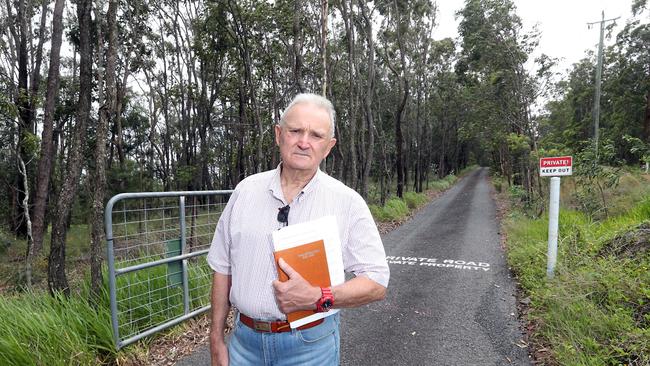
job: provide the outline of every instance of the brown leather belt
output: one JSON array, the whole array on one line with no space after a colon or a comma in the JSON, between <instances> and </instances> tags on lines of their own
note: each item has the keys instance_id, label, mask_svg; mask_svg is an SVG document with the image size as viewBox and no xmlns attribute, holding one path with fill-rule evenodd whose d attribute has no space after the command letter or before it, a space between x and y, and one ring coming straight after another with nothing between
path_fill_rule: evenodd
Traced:
<instances>
[{"instance_id":1,"label":"brown leather belt","mask_svg":"<svg viewBox=\"0 0 650 366\"><path fill-rule=\"evenodd\" d=\"M259 332L274 333L288 332L291 331L290 324L286 321L262 321L251 318L241 313L240 313L239 317L241 322L245 325L254 330ZM296 328L300 330L308 329L314 327L323 323L324 319L320 319Z\"/></svg>"}]
</instances>

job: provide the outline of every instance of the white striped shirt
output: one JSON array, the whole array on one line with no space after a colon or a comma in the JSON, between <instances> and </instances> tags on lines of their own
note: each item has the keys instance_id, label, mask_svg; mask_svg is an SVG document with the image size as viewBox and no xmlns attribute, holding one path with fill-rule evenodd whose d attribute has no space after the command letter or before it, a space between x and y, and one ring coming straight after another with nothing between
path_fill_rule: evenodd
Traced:
<instances>
[{"instance_id":1,"label":"white striped shirt","mask_svg":"<svg viewBox=\"0 0 650 366\"><path fill-rule=\"evenodd\" d=\"M256 319L286 319L285 315L280 311L275 300L272 283L278 277L273 255L272 232L284 225L277 221L278 209L286 205L280 179L280 166L274 170L252 175L239 183L232 194L219 220L207 258L208 263L214 271L231 276L232 284L230 292L230 302L243 313ZM359 194L339 181L319 170L291 203L288 219L289 225L308 221L332 214L337 218L345 271L366 276L386 288L389 280L389 271L382 242L375 223L365 202Z\"/></svg>"}]
</instances>

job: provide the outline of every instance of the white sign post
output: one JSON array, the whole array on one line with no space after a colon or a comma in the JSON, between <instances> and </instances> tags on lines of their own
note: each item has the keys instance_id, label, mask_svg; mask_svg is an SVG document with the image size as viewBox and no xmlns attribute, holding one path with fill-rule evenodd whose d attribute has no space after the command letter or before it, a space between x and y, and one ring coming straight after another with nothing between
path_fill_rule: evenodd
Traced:
<instances>
[{"instance_id":1,"label":"white sign post","mask_svg":"<svg viewBox=\"0 0 650 366\"><path fill-rule=\"evenodd\" d=\"M551 279L554 275L554 271L557 259L557 243L558 235L559 213L560 183L560 176L567 176L572 174L572 156L540 158L540 176L551 176L550 189L549 216L548 245L547 258L547 278Z\"/></svg>"}]
</instances>

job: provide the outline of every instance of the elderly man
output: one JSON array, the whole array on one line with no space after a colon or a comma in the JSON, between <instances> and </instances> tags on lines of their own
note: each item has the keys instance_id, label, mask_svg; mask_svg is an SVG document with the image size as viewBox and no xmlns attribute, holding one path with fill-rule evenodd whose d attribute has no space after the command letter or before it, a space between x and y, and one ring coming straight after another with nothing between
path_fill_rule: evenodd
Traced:
<instances>
[{"instance_id":1,"label":"elderly man","mask_svg":"<svg viewBox=\"0 0 650 366\"><path fill-rule=\"evenodd\" d=\"M280 151L282 162L276 169L248 177L238 184L220 218L207 259L214 272L212 294L211 356L213 365L335 365L339 363L339 314L335 314L292 330L286 321L286 314L298 310L327 311L331 308L357 307L384 298L389 278L389 271L382 242L366 203L356 192L320 170L319 165L329 153L334 145L335 112L329 99L313 94L298 94L282 114L280 124L275 127L275 139ZM333 214L337 221L345 270L354 274L353 278L339 285L327 288L314 287L283 261L279 260L279 266L289 277L288 281L279 283L273 255L272 232L284 226L313 220ZM234 328L227 346L224 337L225 320L231 303L238 311Z\"/></svg>"}]
</instances>

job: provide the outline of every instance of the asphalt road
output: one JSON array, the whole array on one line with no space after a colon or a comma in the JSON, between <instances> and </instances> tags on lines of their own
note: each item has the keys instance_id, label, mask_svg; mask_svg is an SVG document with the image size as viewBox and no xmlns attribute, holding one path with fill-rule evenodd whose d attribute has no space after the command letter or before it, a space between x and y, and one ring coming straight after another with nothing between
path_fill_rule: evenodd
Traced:
<instances>
[{"instance_id":1,"label":"asphalt road","mask_svg":"<svg viewBox=\"0 0 650 366\"><path fill-rule=\"evenodd\" d=\"M514 282L510 277L504 254L500 246L499 229L494 202L491 198L487 169L480 169L467 176L451 189L423 209L409 221L383 238L391 270L388 296L385 301L360 308L343 311L342 334L342 365L530 365L527 349L522 347L522 333L518 325Z\"/></svg>"},{"instance_id":2,"label":"asphalt road","mask_svg":"<svg viewBox=\"0 0 650 366\"><path fill-rule=\"evenodd\" d=\"M382 302L355 309L342 310L341 342L342 365L530 365L527 351L522 342L522 333L518 325L514 282L511 278L500 243L495 205L491 198L486 169L480 169L468 175L443 195L422 209L408 222L386 235L383 239L391 270L391 277L387 298ZM176 365L210 365L206 345L182 360Z\"/></svg>"}]
</instances>

